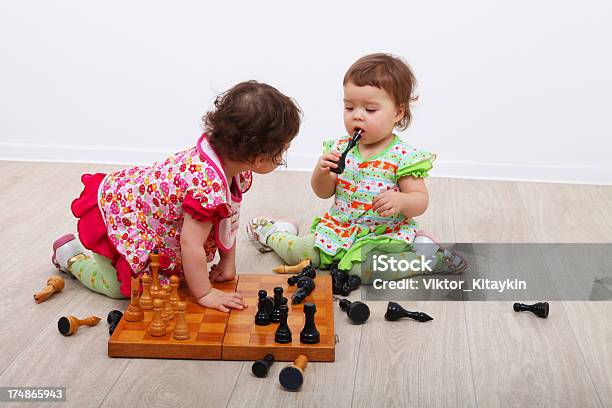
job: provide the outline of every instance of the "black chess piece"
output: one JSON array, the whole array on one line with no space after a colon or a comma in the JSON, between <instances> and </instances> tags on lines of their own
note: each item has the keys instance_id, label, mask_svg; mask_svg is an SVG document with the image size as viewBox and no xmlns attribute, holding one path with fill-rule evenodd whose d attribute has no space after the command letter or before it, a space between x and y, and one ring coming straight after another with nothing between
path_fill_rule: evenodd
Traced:
<instances>
[{"instance_id":1,"label":"black chess piece","mask_svg":"<svg viewBox=\"0 0 612 408\"><path fill-rule=\"evenodd\" d=\"M359 288L362 282L360 277L356 275L350 275L348 279L347 280L348 285L351 291L355 290Z\"/></svg>"},{"instance_id":2,"label":"black chess piece","mask_svg":"<svg viewBox=\"0 0 612 408\"><path fill-rule=\"evenodd\" d=\"M331 270L330 274L332 278L332 290L333 294L347 296L350 294L350 289L348 286L344 288L344 284L348 281L349 276L346 272L341 270L335 267Z\"/></svg>"},{"instance_id":3,"label":"black chess piece","mask_svg":"<svg viewBox=\"0 0 612 408\"><path fill-rule=\"evenodd\" d=\"M288 313L288 308L286 304L282 304L280 307L280 323L275 333L275 342L283 344L292 342L292 334L290 329L287 323Z\"/></svg>"},{"instance_id":4,"label":"black chess piece","mask_svg":"<svg viewBox=\"0 0 612 408\"><path fill-rule=\"evenodd\" d=\"M280 308L283 299L287 299L282 296L283 292L283 288L281 287L275 287L274 290L274 306L271 313L270 314L271 321L276 323L280 321Z\"/></svg>"},{"instance_id":5,"label":"black chess piece","mask_svg":"<svg viewBox=\"0 0 612 408\"><path fill-rule=\"evenodd\" d=\"M355 324L361 324L365 323L368 319L370 315L370 310L368 306L364 303L359 301L351 302L346 299L340 299L339 304L340 308L347 313L349 320Z\"/></svg>"},{"instance_id":6,"label":"black chess piece","mask_svg":"<svg viewBox=\"0 0 612 408\"><path fill-rule=\"evenodd\" d=\"M549 302L539 302L532 305L530 305L519 303L514 303L513 307L516 312L524 311L528 311L533 313L537 316L541 318L547 318L549 311Z\"/></svg>"},{"instance_id":7,"label":"black chess piece","mask_svg":"<svg viewBox=\"0 0 612 408\"><path fill-rule=\"evenodd\" d=\"M294 304L298 304L304 301L304 300L312 291L315 287L315 283L311 278L307 277L303 277L298 280L297 284L296 284L298 288L294 294L293 293L292 302Z\"/></svg>"},{"instance_id":8,"label":"black chess piece","mask_svg":"<svg viewBox=\"0 0 612 408\"><path fill-rule=\"evenodd\" d=\"M301 277L307 276L313 279L316 277L316 271L313 267L312 265L307 265L299 274L288 278L287 283L291 286L295 285Z\"/></svg>"},{"instance_id":9,"label":"black chess piece","mask_svg":"<svg viewBox=\"0 0 612 408\"><path fill-rule=\"evenodd\" d=\"M344 151L339 159L337 163L337 168L330 168L330 171L337 174L342 174L345 168L346 164L346 157L348 153L357 143L361 139L362 129L357 129L354 134L350 141L347 145Z\"/></svg>"},{"instance_id":10,"label":"black chess piece","mask_svg":"<svg viewBox=\"0 0 612 408\"><path fill-rule=\"evenodd\" d=\"M313 303L305 303L304 305L305 323L304 327L300 334L300 342L307 344L314 344L319 343L320 339L320 334L316 327L315 322L316 305Z\"/></svg>"},{"instance_id":11,"label":"black chess piece","mask_svg":"<svg viewBox=\"0 0 612 408\"><path fill-rule=\"evenodd\" d=\"M252 371L255 376L259 378L263 378L267 376L269 369L269 367L273 364L275 360L273 354L267 354L262 360L258 360L253 363L252 367Z\"/></svg>"},{"instance_id":12,"label":"black chess piece","mask_svg":"<svg viewBox=\"0 0 612 408\"><path fill-rule=\"evenodd\" d=\"M264 326L270 324L270 315L268 311L269 309L267 293L265 290L260 290L258 293L258 310L255 316L255 324L257 325Z\"/></svg>"},{"instance_id":13,"label":"black chess piece","mask_svg":"<svg viewBox=\"0 0 612 408\"><path fill-rule=\"evenodd\" d=\"M123 317L123 313L121 311L117 310L113 310L108 314L107 318L107 322L110 324L109 331L109 335L112 335L122 317Z\"/></svg>"},{"instance_id":14,"label":"black chess piece","mask_svg":"<svg viewBox=\"0 0 612 408\"><path fill-rule=\"evenodd\" d=\"M405 310L402 306L397 303L393 302L389 302L385 316L384 316L386 320L391 321L396 321L404 317L408 317L417 321L421 322L425 322L434 319L426 314L422 312L414 312Z\"/></svg>"}]
</instances>

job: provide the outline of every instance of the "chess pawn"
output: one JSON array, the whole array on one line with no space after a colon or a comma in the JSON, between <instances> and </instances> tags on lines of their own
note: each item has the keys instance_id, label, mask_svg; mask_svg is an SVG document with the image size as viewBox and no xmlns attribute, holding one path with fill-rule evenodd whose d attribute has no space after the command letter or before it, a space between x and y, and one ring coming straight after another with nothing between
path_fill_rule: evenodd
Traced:
<instances>
[{"instance_id":1,"label":"chess pawn","mask_svg":"<svg viewBox=\"0 0 612 408\"><path fill-rule=\"evenodd\" d=\"M524 311L528 311L533 313L537 316L541 318L547 318L549 311L549 306L548 302L539 302L532 305L530 305L519 303L514 303L513 307L516 312Z\"/></svg>"},{"instance_id":2,"label":"chess pawn","mask_svg":"<svg viewBox=\"0 0 612 408\"><path fill-rule=\"evenodd\" d=\"M120 321L123 316L122 312L118 310L112 310L107 316L107 322L110 326L109 327L109 335L112 335Z\"/></svg>"},{"instance_id":3,"label":"chess pawn","mask_svg":"<svg viewBox=\"0 0 612 408\"><path fill-rule=\"evenodd\" d=\"M158 337L164 336L166 333L166 324L162 318L162 310L164 307L164 301L161 299L154 299L154 315L153 319L149 328L149 333L151 336Z\"/></svg>"},{"instance_id":4,"label":"chess pawn","mask_svg":"<svg viewBox=\"0 0 612 408\"><path fill-rule=\"evenodd\" d=\"M171 290L170 303L173 309L176 310L177 304L177 303L181 301L181 300L178 294L178 288L180 284L180 280L179 279L176 275L172 275L170 278L170 284Z\"/></svg>"},{"instance_id":5,"label":"chess pawn","mask_svg":"<svg viewBox=\"0 0 612 408\"><path fill-rule=\"evenodd\" d=\"M414 312L405 310L402 306L397 303L393 302L389 302L385 316L384 316L386 320L391 321L396 321L404 317L408 317L417 321L421 322L425 322L434 319L427 314L420 312Z\"/></svg>"},{"instance_id":6,"label":"chess pawn","mask_svg":"<svg viewBox=\"0 0 612 408\"><path fill-rule=\"evenodd\" d=\"M127 309L125 315L126 321L133 322L138 322L144 320L144 311L140 308L138 294L139 296L140 279L136 277L131 277L131 297L130 304Z\"/></svg>"},{"instance_id":7,"label":"chess pawn","mask_svg":"<svg viewBox=\"0 0 612 408\"><path fill-rule=\"evenodd\" d=\"M90 316L84 319L79 319L71 315L67 317L61 317L58 321L58 329L61 334L65 336L69 336L73 334L77 331L80 326L96 326L101 319L95 316Z\"/></svg>"},{"instance_id":8,"label":"chess pawn","mask_svg":"<svg viewBox=\"0 0 612 408\"><path fill-rule=\"evenodd\" d=\"M153 309L153 298L150 291L151 289L151 278L148 273L144 273L141 278L142 285L143 287L143 291L139 299L139 306L144 310L149 310Z\"/></svg>"},{"instance_id":9,"label":"chess pawn","mask_svg":"<svg viewBox=\"0 0 612 408\"><path fill-rule=\"evenodd\" d=\"M308 265L297 275L291 277L287 279L287 283L291 286L295 285L298 281L301 278L305 276L309 277L313 280L316 276L316 270L310 265Z\"/></svg>"},{"instance_id":10,"label":"chess pawn","mask_svg":"<svg viewBox=\"0 0 612 408\"><path fill-rule=\"evenodd\" d=\"M284 298L286 302L286 298L282 297L283 292L283 288L281 287L275 287L274 290L274 306L270 315L270 318L272 322L278 323L280 320L280 307Z\"/></svg>"},{"instance_id":11,"label":"chess pawn","mask_svg":"<svg viewBox=\"0 0 612 408\"><path fill-rule=\"evenodd\" d=\"M288 316L288 308L286 304L281 304L280 309L280 320L279 325L275 333L275 342L282 344L291 343L292 341L292 334L287 322Z\"/></svg>"},{"instance_id":12,"label":"chess pawn","mask_svg":"<svg viewBox=\"0 0 612 408\"><path fill-rule=\"evenodd\" d=\"M308 362L308 358L304 355L299 355L292 365L289 365L282 369L279 375L279 381L281 385L287 390L292 391L296 391L302 386L304 377L304 371Z\"/></svg>"},{"instance_id":13,"label":"chess pawn","mask_svg":"<svg viewBox=\"0 0 612 408\"><path fill-rule=\"evenodd\" d=\"M270 324L269 307L267 297L267 292L264 290L260 290L258 293L258 310L255 316L255 324L260 326L264 326Z\"/></svg>"},{"instance_id":14,"label":"chess pawn","mask_svg":"<svg viewBox=\"0 0 612 408\"><path fill-rule=\"evenodd\" d=\"M178 301L176 306L177 308L177 314L176 323L174 329L173 338L177 340L187 340L190 336L188 326L185 320L186 303L182 301Z\"/></svg>"},{"instance_id":15,"label":"chess pawn","mask_svg":"<svg viewBox=\"0 0 612 408\"><path fill-rule=\"evenodd\" d=\"M300 342L307 344L314 344L319 343L320 339L320 334L316 327L315 322L316 305L313 303L305 303L304 305L305 323L304 327L300 334Z\"/></svg>"},{"instance_id":16,"label":"chess pawn","mask_svg":"<svg viewBox=\"0 0 612 408\"><path fill-rule=\"evenodd\" d=\"M64 287L65 283L63 278L59 276L51 276L47 281L47 286L39 292L33 295L34 299L35 299L36 303L41 303L47 299L56 292L60 292Z\"/></svg>"},{"instance_id":17,"label":"chess pawn","mask_svg":"<svg viewBox=\"0 0 612 408\"><path fill-rule=\"evenodd\" d=\"M275 360L273 354L267 354L262 360L258 360L253 363L252 367L252 371L255 376L259 378L263 378L266 377L269 371L269 367L273 364Z\"/></svg>"},{"instance_id":18,"label":"chess pawn","mask_svg":"<svg viewBox=\"0 0 612 408\"><path fill-rule=\"evenodd\" d=\"M368 306L364 303L359 301L351 302L346 299L340 299L339 304L340 308L347 313L349 320L355 324L361 324L365 323L368 319L370 315L370 310Z\"/></svg>"},{"instance_id":19,"label":"chess pawn","mask_svg":"<svg viewBox=\"0 0 612 408\"><path fill-rule=\"evenodd\" d=\"M164 302L162 313L162 318L166 323L174 318L174 314L169 299L171 290L169 285L163 285L161 290L159 292L159 296Z\"/></svg>"},{"instance_id":20,"label":"chess pawn","mask_svg":"<svg viewBox=\"0 0 612 408\"><path fill-rule=\"evenodd\" d=\"M339 294L343 296L349 296L351 292L351 291L355 290L360 287L361 283L361 280L359 276L355 275L350 275L347 279L342 285L340 289L340 293Z\"/></svg>"}]
</instances>

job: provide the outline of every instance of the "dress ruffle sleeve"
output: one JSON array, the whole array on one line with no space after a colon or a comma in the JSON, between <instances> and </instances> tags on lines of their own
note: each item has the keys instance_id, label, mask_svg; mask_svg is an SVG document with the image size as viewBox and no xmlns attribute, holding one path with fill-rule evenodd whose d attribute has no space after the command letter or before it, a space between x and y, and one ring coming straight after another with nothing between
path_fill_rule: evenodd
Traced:
<instances>
[{"instance_id":1,"label":"dress ruffle sleeve","mask_svg":"<svg viewBox=\"0 0 612 408\"><path fill-rule=\"evenodd\" d=\"M429 176L428 172L433 168L433 163L436 159L436 155L422 150L415 150L403 156L400 161L396 174L396 182L400 177L410 176L418 178L424 178Z\"/></svg>"},{"instance_id":2,"label":"dress ruffle sleeve","mask_svg":"<svg viewBox=\"0 0 612 408\"><path fill-rule=\"evenodd\" d=\"M208 196L202 192L194 191L189 191L184 198L182 205L184 212L189 214L198 221L203 222L210 222L217 225L222 219L230 217L232 213L231 206L227 203L223 194L218 195Z\"/></svg>"}]
</instances>

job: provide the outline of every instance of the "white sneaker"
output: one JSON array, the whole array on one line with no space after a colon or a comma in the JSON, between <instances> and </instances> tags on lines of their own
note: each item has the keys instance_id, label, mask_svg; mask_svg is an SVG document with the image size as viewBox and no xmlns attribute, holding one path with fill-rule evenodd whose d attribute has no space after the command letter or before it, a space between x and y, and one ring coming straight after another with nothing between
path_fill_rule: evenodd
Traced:
<instances>
[{"instance_id":1,"label":"white sneaker","mask_svg":"<svg viewBox=\"0 0 612 408\"><path fill-rule=\"evenodd\" d=\"M79 259L89 258L85 254L85 250L79 241L73 234L67 234L54 241L53 245L52 263L62 272L69 273L71 264Z\"/></svg>"},{"instance_id":2,"label":"white sneaker","mask_svg":"<svg viewBox=\"0 0 612 408\"><path fill-rule=\"evenodd\" d=\"M435 273L452 273L456 274L464 272L468 268L469 264L460 253L447 247L443 248L432 236L432 235L424 231L418 231L413 242L413 248L417 255L424 255L426 260L431 260ZM443 251L442 265L438 266L436 254L439 250Z\"/></svg>"},{"instance_id":3,"label":"white sneaker","mask_svg":"<svg viewBox=\"0 0 612 408\"><path fill-rule=\"evenodd\" d=\"M268 252L273 250L267 245L267 241L270 235L276 232L287 232L294 235L298 235L298 226L294 221L277 219L269 217L262 217L264 216L251 219L246 226L246 231L251 241L260 252Z\"/></svg>"}]
</instances>

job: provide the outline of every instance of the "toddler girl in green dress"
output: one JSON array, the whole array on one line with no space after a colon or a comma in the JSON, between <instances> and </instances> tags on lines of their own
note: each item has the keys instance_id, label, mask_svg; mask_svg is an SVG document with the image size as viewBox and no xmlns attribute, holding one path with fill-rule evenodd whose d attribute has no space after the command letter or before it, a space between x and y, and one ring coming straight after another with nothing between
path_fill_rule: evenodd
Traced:
<instances>
[{"instance_id":1,"label":"toddler girl in green dress","mask_svg":"<svg viewBox=\"0 0 612 408\"><path fill-rule=\"evenodd\" d=\"M324 199L334 196L334 204L324 215L313 220L310 234L299 238L296 223L265 217L256 217L247 224L247 233L262 252L274 250L287 264L295 264L306 258L311 260L314 266L325 270L336 263L338 268L360 276L364 283L371 283L374 278L399 279L422 272L389 268L384 271L375 270L373 262L367 260L377 254L392 254L396 261L426 260L432 273L461 273L467 268L467 263L458 253L440 247L429 234L420 231L414 218L426 212L429 199L424 179L433 165L435 155L416 148L401 140L392 130L406 130L411 120L410 104L418 98L414 94L416 80L409 66L399 58L388 54L373 54L358 59L344 75L344 124L349 136L324 142L323 154L318 161L311 177L311 185L315 194ZM344 172L337 174L331 169L337 169L339 159L351 140L351 135L360 130L361 138L346 154Z\"/></svg>"}]
</instances>

